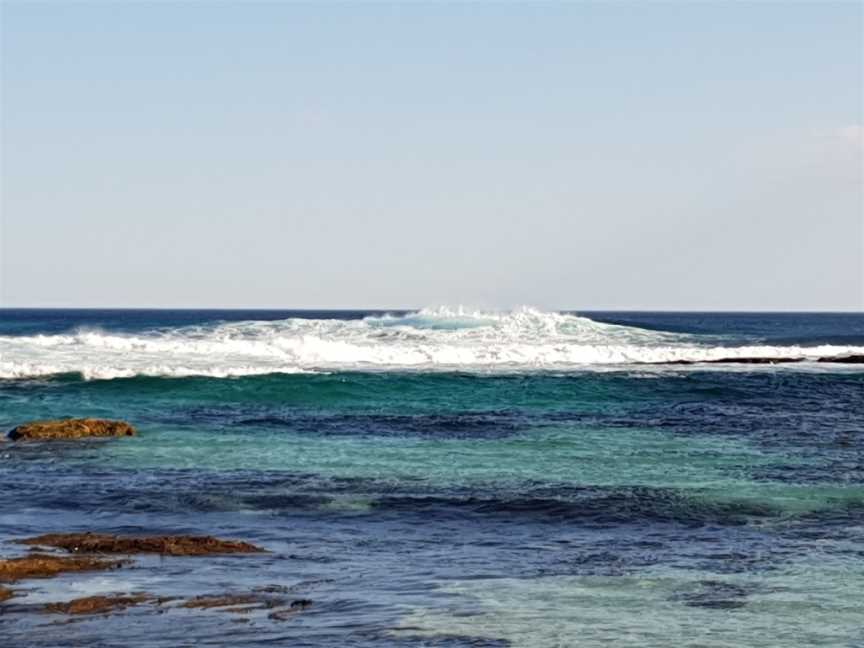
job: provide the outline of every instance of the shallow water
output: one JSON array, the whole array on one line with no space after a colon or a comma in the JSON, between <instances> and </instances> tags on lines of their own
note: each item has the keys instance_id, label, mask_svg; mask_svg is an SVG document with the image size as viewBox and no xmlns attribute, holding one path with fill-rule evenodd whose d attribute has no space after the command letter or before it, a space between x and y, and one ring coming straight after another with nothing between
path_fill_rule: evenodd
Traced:
<instances>
[{"instance_id":1,"label":"shallow water","mask_svg":"<svg viewBox=\"0 0 864 648\"><path fill-rule=\"evenodd\" d=\"M778 356L864 352L864 315L593 314L591 319L525 310L507 315L438 310L414 314L346 313L0 311L0 427L6 430L27 419L94 416L128 419L141 431L137 438L66 443L0 443L0 477L11 495L0 501L0 550L5 556L23 552L11 539L58 530L211 534L256 542L271 551L263 555L192 558L136 558L135 568L18 584L26 595L0 605L3 646L266 646L864 646L859 600L864 596L864 373L858 364L646 366L657 357L706 359L738 349ZM172 597L247 590L271 584L288 588L287 599L311 599L312 606L280 623L261 611L242 618L222 611L142 607L105 617L74 619L37 613L39 604L103 592L144 591Z\"/></svg>"}]
</instances>

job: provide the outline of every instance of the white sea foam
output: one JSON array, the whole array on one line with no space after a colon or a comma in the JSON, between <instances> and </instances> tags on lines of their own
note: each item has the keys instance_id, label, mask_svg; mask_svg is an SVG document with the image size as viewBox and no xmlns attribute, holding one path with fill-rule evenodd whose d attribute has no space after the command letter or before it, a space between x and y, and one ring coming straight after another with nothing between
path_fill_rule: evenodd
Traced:
<instances>
[{"instance_id":1,"label":"white sea foam","mask_svg":"<svg viewBox=\"0 0 864 648\"><path fill-rule=\"evenodd\" d=\"M473 371L482 372L560 371L578 368L604 368L645 363L702 362L731 358L822 358L864 353L864 347L823 345L819 347L710 345L696 336L653 331L597 322L585 317L522 308L506 312L484 312L438 307L400 316L384 316L353 320L295 318L276 321L245 321L126 334L89 329L59 335L0 336L0 378L22 378L76 372L91 380L137 376L204 376L223 377L275 373L359 370Z\"/></svg>"}]
</instances>

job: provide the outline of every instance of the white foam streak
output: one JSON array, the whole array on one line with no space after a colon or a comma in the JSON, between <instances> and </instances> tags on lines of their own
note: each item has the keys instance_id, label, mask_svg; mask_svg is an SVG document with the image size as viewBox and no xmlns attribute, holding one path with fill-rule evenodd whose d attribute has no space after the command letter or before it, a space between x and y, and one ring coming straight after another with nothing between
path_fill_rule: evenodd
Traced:
<instances>
[{"instance_id":1,"label":"white foam streak","mask_svg":"<svg viewBox=\"0 0 864 648\"><path fill-rule=\"evenodd\" d=\"M696 337L600 323L584 317L523 308L508 312L481 312L455 308L426 309L404 316L369 317L363 320L318 320L297 318L277 321L250 321L152 331L131 335L89 329L60 335L0 336L0 378L21 378L75 372L90 380L136 376L204 376L221 377L318 371L387 370L506 372L599 368L642 363L701 362L731 358L821 358L864 353L863 347L784 347L764 346L730 347L706 345Z\"/></svg>"}]
</instances>

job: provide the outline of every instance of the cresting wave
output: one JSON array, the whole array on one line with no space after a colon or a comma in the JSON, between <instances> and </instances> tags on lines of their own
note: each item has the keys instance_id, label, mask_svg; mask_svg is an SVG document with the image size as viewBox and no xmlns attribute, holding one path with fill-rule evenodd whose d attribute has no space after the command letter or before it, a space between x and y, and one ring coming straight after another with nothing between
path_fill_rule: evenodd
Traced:
<instances>
[{"instance_id":1,"label":"cresting wave","mask_svg":"<svg viewBox=\"0 0 864 648\"><path fill-rule=\"evenodd\" d=\"M864 354L864 347L824 345L811 347L791 346L719 346L697 336L653 331L602 323L576 315L545 312L526 307L507 312L486 312L447 308L427 309L405 315L372 317L352 320L294 318L276 321L251 321L151 330L130 334L81 329L57 335L0 336L0 378L26 378L78 372L87 380L139 376L198 376L225 377L263 374L341 371L464 371L483 373L509 373L616 367L622 365L706 363L741 360L759 361L822 360Z\"/></svg>"}]
</instances>

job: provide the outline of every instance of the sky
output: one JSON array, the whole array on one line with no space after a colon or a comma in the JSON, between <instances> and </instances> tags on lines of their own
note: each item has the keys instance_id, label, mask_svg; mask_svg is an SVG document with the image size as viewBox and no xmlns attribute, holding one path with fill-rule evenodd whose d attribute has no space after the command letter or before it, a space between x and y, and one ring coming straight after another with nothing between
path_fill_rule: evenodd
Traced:
<instances>
[{"instance_id":1,"label":"sky","mask_svg":"<svg viewBox=\"0 0 864 648\"><path fill-rule=\"evenodd\" d=\"M615 2L401 2L4 2L0 3L0 307L83 307L404 308L456 304L487 308L725 310L864 310L864 5L857 2Z\"/></svg>"}]
</instances>

